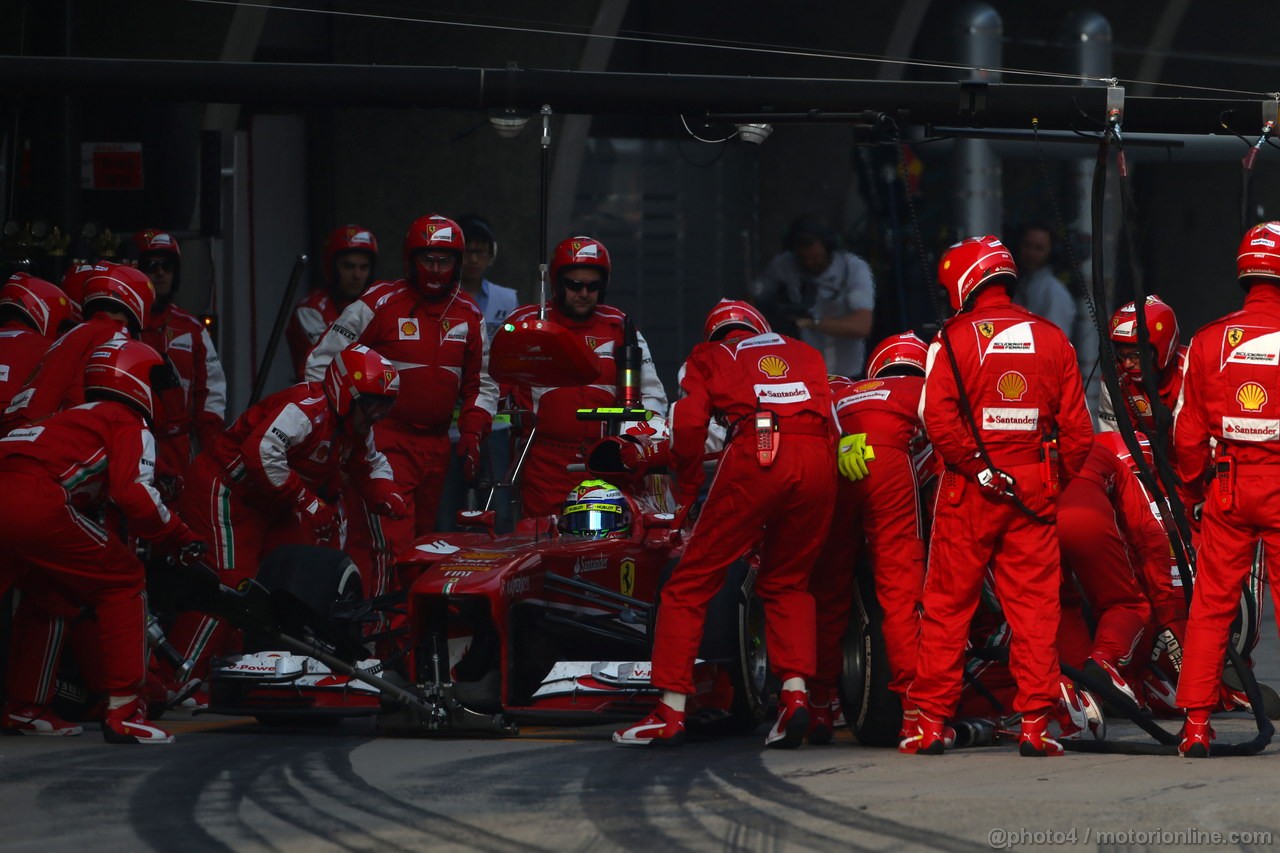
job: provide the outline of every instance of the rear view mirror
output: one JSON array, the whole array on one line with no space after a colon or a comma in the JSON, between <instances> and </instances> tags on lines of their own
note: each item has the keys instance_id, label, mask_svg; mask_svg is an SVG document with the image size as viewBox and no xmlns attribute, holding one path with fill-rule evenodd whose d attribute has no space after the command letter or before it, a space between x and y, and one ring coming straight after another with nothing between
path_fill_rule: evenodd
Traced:
<instances>
[{"instance_id":1,"label":"rear view mirror","mask_svg":"<svg viewBox=\"0 0 1280 853\"><path fill-rule=\"evenodd\" d=\"M455 522L460 527L465 528L484 527L493 537L496 523L496 510L461 510L456 515Z\"/></svg>"}]
</instances>

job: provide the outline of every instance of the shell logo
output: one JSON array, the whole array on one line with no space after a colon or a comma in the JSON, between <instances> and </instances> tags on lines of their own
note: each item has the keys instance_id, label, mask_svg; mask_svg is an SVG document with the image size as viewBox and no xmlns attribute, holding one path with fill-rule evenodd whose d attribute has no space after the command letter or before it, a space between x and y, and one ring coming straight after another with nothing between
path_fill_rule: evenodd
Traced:
<instances>
[{"instance_id":1,"label":"shell logo","mask_svg":"<svg viewBox=\"0 0 1280 853\"><path fill-rule=\"evenodd\" d=\"M1251 412L1258 412L1266 403L1268 398L1265 389L1259 384L1255 382L1248 382L1239 387L1236 393L1236 399L1244 411Z\"/></svg>"},{"instance_id":2,"label":"shell logo","mask_svg":"<svg viewBox=\"0 0 1280 853\"><path fill-rule=\"evenodd\" d=\"M363 379L363 373L358 370L352 374L354 380L358 381Z\"/></svg>"},{"instance_id":3,"label":"shell logo","mask_svg":"<svg viewBox=\"0 0 1280 853\"><path fill-rule=\"evenodd\" d=\"M772 355L762 357L758 363L758 369L767 376L771 378L780 378L785 376L789 370L789 366L787 362L779 356Z\"/></svg>"},{"instance_id":4,"label":"shell logo","mask_svg":"<svg viewBox=\"0 0 1280 853\"><path fill-rule=\"evenodd\" d=\"M1148 414L1150 410L1150 406L1148 402L1145 398L1133 398L1133 405L1138 414L1144 416Z\"/></svg>"},{"instance_id":5,"label":"shell logo","mask_svg":"<svg viewBox=\"0 0 1280 853\"><path fill-rule=\"evenodd\" d=\"M404 321L401 326L401 334L408 336L416 334L417 330L416 324L409 321Z\"/></svg>"},{"instance_id":6,"label":"shell logo","mask_svg":"<svg viewBox=\"0 0 1280 853\"><path fill-rule=\"evenodd\" d=\"M1017 371L1008 371L1001 375L997 382L997 388L1003 401L1016 402L1021 400L1025 394L1028 386L1025 377Z\"/></svg>"}]
</instances>

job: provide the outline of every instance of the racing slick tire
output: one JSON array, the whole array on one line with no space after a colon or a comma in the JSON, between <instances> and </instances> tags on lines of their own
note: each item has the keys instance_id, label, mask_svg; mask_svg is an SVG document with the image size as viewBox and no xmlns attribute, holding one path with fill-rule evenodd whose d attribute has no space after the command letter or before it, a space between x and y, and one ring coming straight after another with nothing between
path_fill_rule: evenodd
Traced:
<instances>
[{"instance_id":1,"label":"racing slick tire","mask_svg":"<svg viewBox=\"0 0 1280 853\"><path fill-rule=\"evenodd\" d=\"M860 744L881 747L897 746L902 718L900 698L889 689L890 671L882 630L883 614L875 595L870 573L865 566L860 566L852 618L843 640L843 665L839 688L845 722Z\"/></svg>"}]
</instances>

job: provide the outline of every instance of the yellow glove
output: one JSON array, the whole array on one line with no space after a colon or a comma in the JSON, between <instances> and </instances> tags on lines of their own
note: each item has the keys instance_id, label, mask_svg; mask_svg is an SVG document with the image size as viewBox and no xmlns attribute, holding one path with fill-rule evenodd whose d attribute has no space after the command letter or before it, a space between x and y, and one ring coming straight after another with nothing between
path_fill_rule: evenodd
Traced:
<instances>
[{"instance_id":1,"label":"yellow glove","mask_svg":"<svg viewBox=\"0 0 1280 853\"><path fill-rule=\"evenodd\" d=\"M865 432L843 436L839 441L837 465L840 474L852 481L858 481L866 477L869 472L866 462L876 459L873 447L867 444Z\"/></svg>"}]
</instances>

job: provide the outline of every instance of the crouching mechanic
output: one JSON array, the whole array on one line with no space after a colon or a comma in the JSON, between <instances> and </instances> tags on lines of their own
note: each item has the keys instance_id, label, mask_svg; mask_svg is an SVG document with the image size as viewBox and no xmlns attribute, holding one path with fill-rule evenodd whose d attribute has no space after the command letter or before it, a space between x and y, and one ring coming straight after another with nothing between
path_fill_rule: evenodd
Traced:
<instances>
[{"instance_id":1,"label":"crouching mechanic","mask_svg":"<svg viewBox=\"0 0 1280 853\"><path fill-rule=\"evenodd\" d=\"M221 582L232 587L255 575L262 557L279 544L312 544L339 547L341 519L338 501L345 481L361 492L372 512L401 519L407 512L406 502L395 487L392 471L384 455L375 447L371 429L391 408L399 391L399 376L391 363L369 348L357 344L340 353L328 366L323 383L303 383L276 393L247 410L197 458L182 497L182 515L210 544ZM208 658L228 636L216 618L188 612L178 617L168 637L185 659L198 661L192 673L199 680L207 674ZM175 698L191 693L199 683L169 683ZM162 663L163 676L172 680L172 669Z\"/></svg>"},{"instance_id":2,"label":"crouching mechanic","mask_svg":"<svg viewBox=\"0 0 1280 853\"><path fill-rule=\"evenodd\" d=\"M1275 354L1280 332L1280 222L1266 222L1247 231L1238 249L1237 274L1245 293L1243 309L1204 326L1190 341L1174 430L1178 475L1186 490L1188 506L1203 500L1198 567L1189 614L1176 700L1186 713L1179 751L1187 757L1207 757L1214 734L1210 724L1211 711L1217 706L1229 632L1260 539L1270 568L1280 546L1280 382ZM1280 586L1272 579L1272 600L1280 603ZM1203 472L1212 465L1213 478L1206 491Z\"/></svg>"},{"instance_id":3,"label":"crouching mechanic","mask_svg":"<svg viewBox=\"0 0 1280 853\"><path fill-rule=\"evenodd\" d=\"M151 541L162 554L195 553L203 548L197 536L165 508L153 486L154 440L147 426L154 415L156 392L152 373L168 369L162 357L144 343L116 340L93 352L85 369L84 392L89 402L53 415L34 426L16 429L0 441L0 538L6 549L6 567L24 596L15 618L3 728L13 733L55 735L79 734L81 727L63 722L48 710L65 632L54 629L57 617L77 617L83 608L92 608L95 632L92 661L80 660L90 684L105 691L108 697L102 732L108 743L170 743L172 736L147 722L145 700L138 694L144 682L147 653L144 567L134 552L102 517L108 503L126 519L131 534Z\"/></svg>"},{"instance_id":4,"label":"crouching mechanic","mask_svg":"<svg viewBox=\"0 0 1280 853\"><path fill-rule=\"evenodd\" d=\"M810 725L805 684L815 670L814 601L808 590L810 572L822 544L815 532L827 530L835 497L835 428L822 355L805 343L771 332L762 315L746 303L725 301L711 310L704 328L705 342L696 346L682 369L682 397L671 409L672 436L671 457L677 476L679 501L687 507L695 500L703 477L702 460L710 420L714 417L728 425L727 447L683 556L662 591L655 632L651 683L665 692L655 711L643 720L614 733L614 741L626 746L679 745L684 739L686 699L694 693L693 666L704 627L708 604L723 584L725 567L762 541L755 591L764 604L770 665L781 681L778 718L766 736L766 746L791 749L800 745Z\"/></svg>"},{"instance_id":5,"label":"crouching mechanic","mask_svg":"<svg viewBox=\"0 0 1280 853\"><path fill-rule=\"evenodd\" d=\"M1063 748L1046 733L1051 711L1059 696L1059 662L1056 646L1059 619L1060 565L1055 516L1060 479L1072 477L1083 466L1092 438L1092 423L1085 405L1076 355L1061 329L1011 302L1018 272L1009 252L996 237L970 238L950 248L939 261L938 278L957 314L946 323L930 346L922 410L926 431L945 468L935 505L916 674L907 697L919 709L917 733L901 742L901 750L936 755L944 751L945 721L954 711L961 692L964 647L989 563L994 573L996 593L1012 632L1010 665L1019 686L1013 709L1022 715L1020 751L1023 756L1060 755Z\"/></svg>"},{"instance_id":6,"label":"crouching mechanic","mask_svg":"<svg viewBox=\"0 0 1280 853\"><path fill-rule=\"evenodd\" d=\"M860 381L830 377L832 398L843 434L839 464L841 474L832 522L821 556L816 561L810 586L817 608L817 672L809 687L811 723L810 743L827 743L832 737L838 680L842 667L842 640L848 624L854 596L855 567L865 543L878 601L884 614L883 631L891 675L889 686L904 701L904 738L915 731L915 710L906 704L906 692L914 675L919 629L919 607L924 583L925 553L915 455L926 446L918 407L924 384L926 344L914 334L906 333L882 340L868 359L868 380Z\"/></svg>"}]
</instances>

